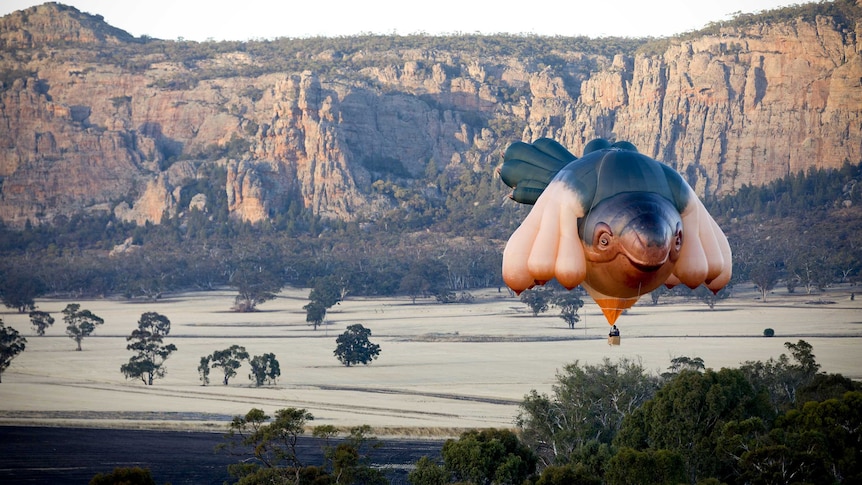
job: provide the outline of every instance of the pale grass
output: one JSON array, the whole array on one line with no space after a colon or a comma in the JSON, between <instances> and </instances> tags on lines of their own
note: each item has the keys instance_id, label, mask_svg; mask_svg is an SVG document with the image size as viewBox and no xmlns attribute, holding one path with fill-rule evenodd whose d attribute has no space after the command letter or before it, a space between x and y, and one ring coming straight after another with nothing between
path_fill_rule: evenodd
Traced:
<instances>
[{"instance_id":1,"label":"pale grass","mask_svg":"<svg viewBox=\"0 0 862 485\"><path fill-rule=\"evenodd\" d=\"M27 315L6 311L1 318L28 338L27 348L3 374L0 389L0 424L200 430L224 432L231 417L257 406L270 414L283 407L305 408L316 417L309 425L332 425L343 431L367 423L378 436L450 437L472 428L513 428L520 400L533 389L550 394L557 372L570 362L598 363L605 357L638 359L650 372L663 372L675 356L701 357L709 368L736 367L745 361L765 360L787 352L784 341L808 340L823 371L862 380L862 300L849 299L854 287L841 287L822 295L789 295L778 290L767 302L757 301L750 287L711 309L697 301L668 300L652 307L647 296L618 321L623 337L619 348L606 345L608 325L592 301L586 298L586 321L569 330L554 309L537 318L510 292L493 289L475 291L476 303L443 305L426 298L412 304L408 298L350 298L330 310L326 325L314 331L305 321L306 290L289 289L260 307L260 313L231 313L234 295L230 290L171 295L160 302L129 302L119 299L38 301L38 309L52 313L57 321L44 337L35 336ZM131 357L125 342L142 313L152 311L168 316L173 326L168 340L179 348L166 363L168 375L151 386L124 378L119 367ZM276 386L253 387L247 363L226 387L214 368L209 386L201 386L196 369L201 357L234 344L245 346L251 355L274 352L283 373ZM381 346L380 358L367 366L344 367L333 356L336 336L356 322L372 330L371 340ZM69 303L79 303L105 320L105 324L83 342L83 352L76 352L74 342L65 336L60 311ZM773 338L761 337L766 327L776 330Z\"/></svg>"}]
</instances>

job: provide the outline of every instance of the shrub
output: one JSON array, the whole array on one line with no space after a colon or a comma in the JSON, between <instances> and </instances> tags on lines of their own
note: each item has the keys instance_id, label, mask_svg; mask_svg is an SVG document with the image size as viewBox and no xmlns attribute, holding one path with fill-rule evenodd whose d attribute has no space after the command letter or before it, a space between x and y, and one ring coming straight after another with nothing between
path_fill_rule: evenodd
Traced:
<instances>
[{"instance_id":1,"label":"shrub","mask_svg":"<svg viewBox=\"0 0 862 485\"><path fill-rule=\"evenodd\" d=\"M765 330L764 328L763 335L765 337L773 337L775 333L773 329L771 328L766 328Z\"/></svg>"}]
</instances>

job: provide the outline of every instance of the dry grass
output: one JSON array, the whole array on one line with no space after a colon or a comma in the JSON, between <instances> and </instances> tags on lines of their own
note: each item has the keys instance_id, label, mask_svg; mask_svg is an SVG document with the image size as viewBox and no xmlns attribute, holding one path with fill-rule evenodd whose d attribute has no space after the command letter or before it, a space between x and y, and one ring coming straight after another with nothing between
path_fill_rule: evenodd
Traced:
<instances>
[{"instance_id":1,"label":"dry grass","mask_svg":"<svg viewBox=\"0 0 862 485\"><path fill-rule=\"evenodd\" d=\"M494 290L474 291L475 303L442 305L429 300L350 298L328 312L327 324L315 331L305 323L306 291L288 290L253 314L230 312L235 297L231 291L178 294L156 303L133 303L120 300L39 300L39 309L51 312L58 320L43 338L34 335L27 316L6 311L1 318L28 338L27 350L13 361L0 383L0 424L49 425L224 431L231 417L257 407L269 413L284 407L305 408L316 417L310 425L328 424L343 429L367 423L378 436L455 437L468 428L511 428L521 400L531 389L550 393L558 370L570 362L595 363L604 358L637 358L651 371L662 372L674 356L702 357L709 368L734 367L747 360L764 360L785 353L784 341L809 340L823 370L862 380L862 298L851 302L849 286L817 296L777 294L760 303L751 289L721 303L712 311L697 301L667 301L653 307L645 298L618 321L624 340L619 348L606 345L607 324L592 301L586 305L586 321L572 331L553 311L536 318L514 296ZM155 310L171 319L172 331L167 340L179 348L167 362L168 375L151 386L124 379L119 369L131 356L125 341L142 313ZM213 384L201 387L196 370L200 357L234 344L244 345L252 356L273 351L281 365L282 375L276 386L256 388L251 384L246 363L228 386L222 386L216 369L211 376ZM380 358L367 366L345 368L333 356L336 336L353 323L360 323L373 331L371 340L381 345ZM66 337L59 311L72 301L102 317L107 322L83 342L83 352L74 352L74 342ZM775 329L775 338L761 337L766 327Z\"/></svg>"}]
</instances>

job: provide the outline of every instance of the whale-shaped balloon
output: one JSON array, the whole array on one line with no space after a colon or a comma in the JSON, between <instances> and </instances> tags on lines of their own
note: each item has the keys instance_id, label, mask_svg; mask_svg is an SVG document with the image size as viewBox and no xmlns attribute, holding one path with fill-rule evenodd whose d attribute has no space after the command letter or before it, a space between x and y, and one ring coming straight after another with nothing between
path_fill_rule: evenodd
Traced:
<instances>
[{"instance_id":1,"label":"whale-shaped balloon","mask_svg":"<svg viewBox=\"0 0 862 485\"><path fill-rule=\"evenodd\" d=\"M670 167L642 154L630 142L611 143L603 139L593 140L585 146L584 155L579 159L554 140L542 138L531 143L514 142L506 151L498 171L503 181L513 190L510 196L516 202L535 205L520 226L511 236L504 250L502 272L505 283L517 293L555 278L568 290L582 285L601 308L609 324L614 324L621 313L645 294L664 284L671 287L681 283L693 288L703 284L716 293L731 279L731 250L725 235L681 175Z\"/></svg>"}]
</instances>

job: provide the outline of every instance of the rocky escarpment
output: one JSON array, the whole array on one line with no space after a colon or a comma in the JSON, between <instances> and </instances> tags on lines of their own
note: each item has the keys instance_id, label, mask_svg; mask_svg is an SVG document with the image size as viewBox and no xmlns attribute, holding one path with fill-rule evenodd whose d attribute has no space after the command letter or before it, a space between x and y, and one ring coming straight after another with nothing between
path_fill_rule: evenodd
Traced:
<instances>
[{"instance_id":1,"label":"rocky escarpment","mask_svg":"<svg viewBox=\"0 0 862 485\"><path fill-rule=\"evenodd\" d=\"M375 182L392 179L421 191L435 171L452 175L463 169L489 173L510 141L550 135L577 153L595 136L630 140L648 154L679 169L703 196L728 194L745 184L759 185L798 170L835 167L862 159L862 56L856 36L860 25L829 16L797 17L787 21L731 26L690 39L672 39L660 53L603 55L554 45L529 54L436 45L399 47L397 42L358 48L325 48L310 43L273 57L259 45L196 44L135 39L92 16L58 4L46 4L0 18L0 219L8 223L49 222L55 217L86 210L108 211L125 220L156 222L194 208L207 211L206 197L182 192L217 166L227 173L223 188L232 218L254 221L270 218L296 204L323 217L342 219L373 218L406 200L375 190Z\"/></svg>"}]
</instances>

